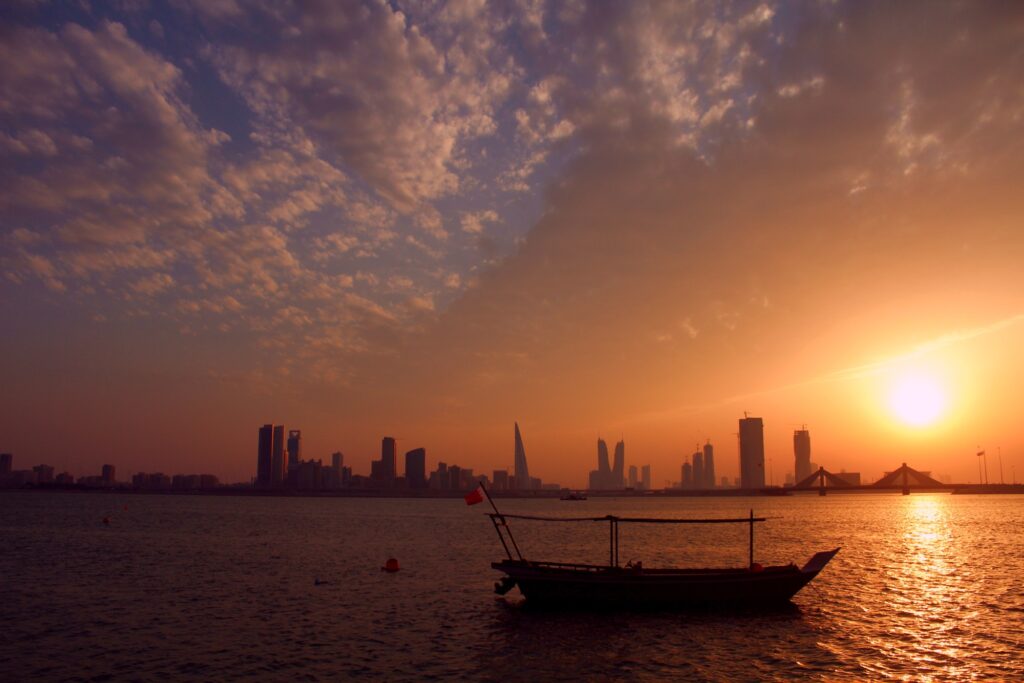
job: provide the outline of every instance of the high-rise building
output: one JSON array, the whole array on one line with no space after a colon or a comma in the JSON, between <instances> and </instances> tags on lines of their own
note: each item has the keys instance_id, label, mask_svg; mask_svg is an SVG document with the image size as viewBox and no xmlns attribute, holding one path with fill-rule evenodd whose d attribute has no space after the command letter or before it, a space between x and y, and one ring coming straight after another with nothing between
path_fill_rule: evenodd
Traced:
<instances>
[{"instance_id":1,"label":"high-rise building","mask_svg":"<svg viewBox=\"0 0 1024 683\"><path fill-rule=\"evenodd\" d=\"M740 479L740 487L746 489L757 489L765 487L764 445L763 432L763 422L761 418L751 417L746 417L739 420Z\"/></svg>"},{"instance_id":2,"label":"high-rise building","mask_svg":"<svg viewBox=\"0 0 1024 683\"><path fill-rule=\"evenodd\" d=\"M342 451L332 453L332 467L340 473L343 466L344 457Z\"/></svg>"},{"instance_id":3,"label":"high-rise building","mask_svg":"<svg viewBox=\"0 0 1024 683\"><path fill-rule=\"evenodd\" d=\"M517 421L514 425L515 439L514 466L515 467L514 480L515 488L522 490L531 488L531 480L526 459L525 450Z\"/></svg>"},{"instance_id":4,"label":"high-rise building","mask_svg":"<svg viewBox=\"0 0 1024 683\"><path fill-rule=\"evenodd\" d=\"M692 466L690 462L684 462L681 467L681 488L685 489L689 489L693 488Z\"/></svg>"},{"instance_id":5,"label":"high-rise building","mask_svg":"<svg viewBox=\"0 0 1024 683\"><path fill-rule=\"evenodd\" d=\"M7 475L11 474L13 467L13 454L9 453L2 453L0 456L0 475Z\"/></svg>"},{"instance_id":6,"label":"high-rise building","mask_svg":"<svg viewBox=\"0 0 1024 683\"><path fill-rule=\"evenodd\" d=\"M418 448L405 453L405 476L406 486L411 489L421 489L426 487L425 448Z\"/></svg>"},{"instance_id":7,"label":"high-rise building","mask_svg":"<svg viewBox=\"0 0 1024 683\"><path fill-rule=\"evenodd\" d=\"M637 485L638 481L638 473L636 465L629 467L628 486L635 489Z\"/></svg>"},{"instance_id":8,"label":"high-rise building","mask_svg":"<svg viewBox=\"0 0 1024 683\"><path fill-rule=\"evenodd\" d=\"M103 464L101 478L104 485L112 485L116 483L115 470L115 466L110 464Z\"/></svg>"},{"instance_id":9,"label":"high-rise building","mask_svg":"<svg viewBox=\"0 0 1024 683\"><path fill-rule=\"evenodd\" d=\"M385 437L382 439L381 452L381 476L385 483L392 484L397 475L397 449L396 440L392 437Z\"/></svg>"},{"instance_id":10,"label":"high-rise building","mask_svg":"<svg viewBox=\"0 0 1024 683\"><path fill-rule=\"evenodd\" d=\"M597 477L597 488L604 490L612 488L610 484L612 473L609 461L609 456L607 446L603 439L598 438L597 443L597 456L598 460Z\"/></svg>"},{"instance_id":11,"label":"high-rise building","mask_svg":"<svg viewBox=\"0 0 1024 683\"><path fill-rule=\"evenodd\" d=\"M801 482L813 473L810 460L811 452L809 432L805 429L795 430L793 438L794 445L795 467L795 482Z\"/></svg>"},{"instance_id":12,"label":"high-rise building","mask_svg":"<svg viewBox=\"0 0 1024 683\"><path fill-rule=\"evenodd\" d=\"M284 485L286 479L288 463L287 462L287 453L285 449L285 430L284 425L273 425L271 460L271 477L270 481L272 486L279 487Z\"/></svg>"},{"instance_id":13,"label":"high-rise building","mask_svg":"<svg viewBox=\"0 0 1024 683\"><path fill-rule=\"evenodd\" d=\"M695 451L692 456L693 470L692 468L693 488L698 489L703 489L705 484L704 475L703 454L699 451Z\"/></svg>"},{"instance_id":14,"label":"high-rise building","mask_svg":"<svg viewBox=\"0 0 1024 683\"><path fill-rule=\"evenodd\" d=\"M509 481L509 475L507 470L494 470L492 478L494 490L500 491L508 489Z\"/></svg>"},{"instance_id":15,"label":"high-rise building","mask_svg":"<svg viewBox=\"0 0 1024 683\"><path fill-rule=\"evenodd\" d=\"M258 487L267 487L271 482L272 460L273 424L266 424L259 428L258 443L257 475L256 482Z\"/></svg>"},{"instance_id":16,"label":"high-rise building","mask_svg":"<svg viewBox=\"0 0 1024 683\"><path fill-rule=\"evenodd\" d=\"M708 440L703 449L704 477L705 481L704 488L713 489L716 485L715 468L713 447Z\"/></svg>"},{"instance_id":17,"label":"high-rise building","mask_svg":"<svg viewBox=\"0 0 1024 683\"><path fill-rule=\"evenodd\" d=\"M641 486L643 490L651 490L651 467L649 464L642 467L642 479Z\"/></svg>"},{"instance_id":18,"label":"high-rise building","mask_svg":"<svg viewBox=\"0 0 1024 683\"><path fill-rule=\"evenodd\" d=\"M615 447L612 473L611 488L617 490L623 488L625 480L624 477L624 440L620 440Z\"/></svg>"},{"instance_id":19,"label":"high-rise building","mask_svg":"<svg viewBox=\"0 0 1024 683\"><path fill-rule=\"evenodd\" d=\"M302 462L301 447L301 430L293 429L288 432L287 444L288 460L288 469L292 469L298 466Z\"/></svg>"}]
</instances>

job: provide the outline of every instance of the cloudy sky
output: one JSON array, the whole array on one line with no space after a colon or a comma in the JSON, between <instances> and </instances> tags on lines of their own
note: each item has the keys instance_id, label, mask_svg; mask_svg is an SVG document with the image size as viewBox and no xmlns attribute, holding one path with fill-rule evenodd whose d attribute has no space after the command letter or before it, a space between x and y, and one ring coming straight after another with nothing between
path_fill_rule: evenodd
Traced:
<instances>
[{"instance_id":1,"label":"cloudy sky","mask_svg":"<svg viewBox=\"0 0 1024 683\"><path fill-rule=\"evenodd\" d=\"M1015 2L600 3L339 1L6 2L0 13L0 307L1 339L0 451L14 452L16 468L46 462L81 475L113 461L121 470L208 471L232 481L254 476L257 426L272 421L303 430L307 457L342 450L357 472L366 472L384 434L398 437L400 450L425 445L429 458L485 470L512 465L512 421L520 421L534 475L579 487L596 461L595 438L626 439L627 464L653 464L655 485L679 479L679 465L699 440L717 444L720 474L736 475L736 420L745 411L763 417L776 484L792 467L792 430L803 423L811 430L813 460L873 478L903 462L960 480L977 476L976 447L1002 452L1006 477L1024 478L1024 438L1018 405L1024 368L1024 7Z\"/></svg>"}]
</instances>

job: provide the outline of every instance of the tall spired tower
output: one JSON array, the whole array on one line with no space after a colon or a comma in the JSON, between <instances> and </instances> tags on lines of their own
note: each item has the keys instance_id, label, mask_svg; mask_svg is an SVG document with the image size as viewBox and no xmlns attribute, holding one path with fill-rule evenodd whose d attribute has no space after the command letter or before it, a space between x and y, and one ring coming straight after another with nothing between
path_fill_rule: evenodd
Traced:
<instances>
[{"instance_id":1,"label":"tall spired tower","mask_svg":"<svg viewBox=\"0 0 1024 683\"><path fill-rule=\"evenodd\" d=\"M515 474L514 472L516 489L527 489L531 488L531 482L523 443L517 421L515 424L515 455L514 460Z\"/></svg>"}]
</instances>

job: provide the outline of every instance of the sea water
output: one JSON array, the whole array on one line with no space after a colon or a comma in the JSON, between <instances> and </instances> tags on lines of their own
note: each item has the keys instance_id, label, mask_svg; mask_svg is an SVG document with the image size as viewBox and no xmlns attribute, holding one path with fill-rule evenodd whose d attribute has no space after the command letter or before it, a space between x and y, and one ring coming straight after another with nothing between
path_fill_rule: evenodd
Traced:
<instances>
[{"instance_id":1,"label":"sea water","mask_svg":"<svg viewBox=\"0 0 1024 683\"><path fill-rule=\"evenodd\" d=\"M503 512L571 516L741 517L753 512L771 519L755 529L755 560L763 564L802 563L815 552L841 546L840 553L788 608L762 613L717 613L536 611L524 607L516 589L499 599L490 563L505 556L483 505L468 507L460 500L250 497L84 493L4 492L0 494L0 675L5 680L257 679L262 680L412 679L539 680L565 679L700 680L1024 679L1024 496L924 494L853 494L772 498L596 498L585 501L498 500ZM621 525L620 561L642 561L645 566L746 566L748 526ZM509 521L524 554L531 559L607 563L607 523L552 524ZM390 556L400 561L397 574L380 571Z\"/></svg>"}]
</instances>

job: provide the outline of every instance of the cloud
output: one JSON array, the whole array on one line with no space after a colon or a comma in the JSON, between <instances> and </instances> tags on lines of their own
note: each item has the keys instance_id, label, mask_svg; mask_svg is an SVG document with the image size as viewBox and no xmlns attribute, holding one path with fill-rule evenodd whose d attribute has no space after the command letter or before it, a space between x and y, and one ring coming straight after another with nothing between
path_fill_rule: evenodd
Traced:
<instances>
[{"instance_id":1,"label":"cloud","mask_svg":"<svg viewBox=\"0 0 1024 683\"><path fill-rule=\"evenodd\" d=\"M475 212L467 212L462 215L461 222L461 226L463 231L470 234L480 234L484 232L484 224L496 222L500 219L498 215L494 210L484 210Z\"/></svg>"}]
</instances>

